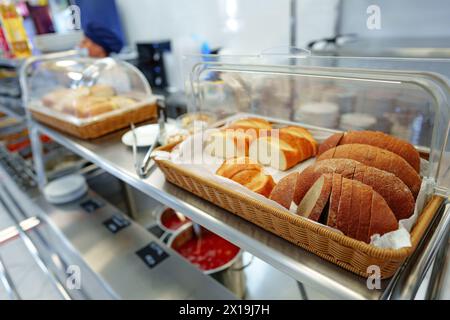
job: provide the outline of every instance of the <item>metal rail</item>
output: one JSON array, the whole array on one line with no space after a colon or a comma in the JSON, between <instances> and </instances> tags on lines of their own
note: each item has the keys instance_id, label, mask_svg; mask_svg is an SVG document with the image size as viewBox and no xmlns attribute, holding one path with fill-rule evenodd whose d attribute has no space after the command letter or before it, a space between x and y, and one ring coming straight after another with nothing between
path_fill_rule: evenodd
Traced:
<instances>
[{"instance_id":1,"label":"metal rail","mask_svg":"<svg viewBox=\"0 0 450 320\"><path fill-rule=\"evenodd\" d=\"M439 300L443 298L444 293L444 289L449 289L444 287L445 283L445 279L446 275L450 272L450 257L447 256L450 248L450 229L447 225L447 231L445 231L443 242L438 251L434 260L433 267L431 273L428 287L425 295L425 299L430 300L438 299ZM446 210L450 212L450 204L447 204Z\"/></svg>"},{"instance_id":2,"label":"metal rail","mask_svg":"<svg viewBox=\"0 0 450 320\"><path fill-rule=\"evenodd\" d=\"M31 255L34 260L38 266L63 299L70 300L71 298L70 294L65 290L64 285L60 282L55 274L50 270L36 247L33 243L30 238L22 229L16 217L18 215L23 215L20 212L20 208L14 204L14 201L10 197L4 188L0 185L0 202L2 202L13 221L21 239L24 243Z\"/></svg>"},{"instance_id":3,"label":"metal rail","mask_svg":"<svg viewBox=\"0 0 450 320\"><path fill-rule=\"evenodd\" d=\"M435 258L437 253L447 238L450 225L450 208L445 209L444 203L435 217L431 228L424 237L415 251L402 268L397 272L397 276L394 280L392 290L390 293L390 299L399 300L411 300L415 297L420 286Z\"/></svg>"}]
</instances>

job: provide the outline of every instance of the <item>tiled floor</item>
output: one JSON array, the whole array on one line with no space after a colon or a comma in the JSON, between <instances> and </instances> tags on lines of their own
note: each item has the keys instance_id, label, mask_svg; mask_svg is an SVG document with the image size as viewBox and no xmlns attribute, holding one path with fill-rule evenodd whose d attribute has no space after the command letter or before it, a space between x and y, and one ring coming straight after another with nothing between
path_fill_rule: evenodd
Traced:
<instances>
[{"instance_id":1,"label":"tiled floor","mask_svg":"<svg viewBox=\"0 0 450 320\"><path fill-rule=\"evenodd\" d=\"M294 280L282 272L277 270L263 261L255 257L249 266L245 270L247 282L247 294L246 299L264 299L287 300L294 300L305 299L300 292L297 281ZM307 299L320 300L327 299L327 297L309 287L304 287L307 295ZM244 253L244 263L250 260L251 255L247 253Z\"/></svg>"}]
</instances>

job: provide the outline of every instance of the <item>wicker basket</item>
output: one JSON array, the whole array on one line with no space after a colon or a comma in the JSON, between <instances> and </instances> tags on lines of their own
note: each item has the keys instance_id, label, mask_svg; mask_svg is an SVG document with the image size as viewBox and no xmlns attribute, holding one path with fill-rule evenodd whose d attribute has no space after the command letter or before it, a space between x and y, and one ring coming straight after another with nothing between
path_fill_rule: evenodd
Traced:
<instances>
[{"instance_id":1,"label":"wicker basket","mask_svg":"<svg viewBox=\"0 0 450 320\"><path fill-rule=\"evenodd\" d=\"M91 122L85 125L78 126L74 124L35 110L30 110L33 118L53 128L83 139L94 139L128 126L132 123L136 124L142 122L157 119L157 106L155 102L154 104L147 104L137 108L96 121Z\"/></svg>"},{"instance_id":2,"label":"wicker basket","mask_svg":"<svg viewBox=\"0 0 450 320\"><path fill-rule=\"evenodd\" d=\"M411 233L412 247L399 249L386 249L378 248L335 232L325 227L298 216L290 214L273 206L267 205L233 190L224 187L220 184L197 175L167 160L155 160L168 181L261 227L335 264L361 276L368 277L367 270L369 266L375 265L380 267L382 279L391 277L411 253L414 251L444 199L438 196L433 196L419 218ZM170 151L175 145L167 145L158 150Z\"/></svg>"}]
</instances>

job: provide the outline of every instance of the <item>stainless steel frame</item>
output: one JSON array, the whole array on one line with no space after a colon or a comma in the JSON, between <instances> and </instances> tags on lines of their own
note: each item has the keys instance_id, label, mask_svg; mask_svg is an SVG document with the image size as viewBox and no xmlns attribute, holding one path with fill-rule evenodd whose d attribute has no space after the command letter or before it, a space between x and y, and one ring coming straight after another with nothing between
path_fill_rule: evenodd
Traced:
<instances>
[{"instance_id":1,"label":"stainless steel frame","mask_svg":"<svg viewBox=\"0 0 450 320\"><path fill-rule=\"evenodd\" d=\"M443 239L434 261L430 277L429 285L426 294L425 299L429 300L433 299L437 299L439 300L447 298L449 297L445 297L446 291L444 290L448 290L448 285L447 281L450 275L450 256L449 252L450 248L450 224L447 223L446 230L443 231L444 234ZM450 211L450 204L447 204L447 216Z\"/></svg>"}]
</instances>

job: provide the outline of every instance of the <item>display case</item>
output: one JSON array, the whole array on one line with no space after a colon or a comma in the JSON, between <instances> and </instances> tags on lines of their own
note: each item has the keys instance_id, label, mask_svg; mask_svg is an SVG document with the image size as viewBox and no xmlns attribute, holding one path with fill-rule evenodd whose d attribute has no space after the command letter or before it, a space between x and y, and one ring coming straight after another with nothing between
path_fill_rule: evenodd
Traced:
<instances>
[{"instance_id":1,"label":"display case","mask_svg":"<svg viewBox=\"0 0 450 320\"><path fill-rule=\"evenodd\" d=\"M130 125L130 123L137 123L155 119L157 114L156 105L156 98L144 77L135 67L123 61L116 60L112 58L96 59L75 56L65 57L49 55L30 60L24 65L26 77L24 86L26 90L25 103L34 118L50 126L81 138L95 138Z\"/></svg>"},{"instance_id":2,"label":"display case","mask_svg":"<svg viewBox=\"0 0 450 320\"><path fill-rule=\"evenodd\" d=\"M189 113L214 113L220 121L214 126L221 127L243 118L260 118L270 123L273 127L300 126L309 130L319 145L332 135L347 130L363 130L380 131L409 142L421 155L419 172L422 182L419 195L415 203L415 219L408 221L412 228L407 228L407 242L399 245L398 239L366 243L352 238L325 225L300 216L272 201L252 193L240 186L226 183L200 163L179 161L180 152L191 147L169 145L160 149L155 158L167 180L333 263L362 276L369 276L373 265L380 267L382 278L390 278L415 250L449 193L450 170L450 147L448 143L450 114L449 99L449 62L444 60L373 59L317 57L291 49L288 53L267 53L257 56L190 56L185 59L186 90L190 95ZM277 183L287 174L278 172L273 174ZM290 169L289 173L305 169L304 163ZM308 164L314 163L315 159L310 159ZM205 148L196 150L203 153Z\"/></svg>"}]
</instances>

